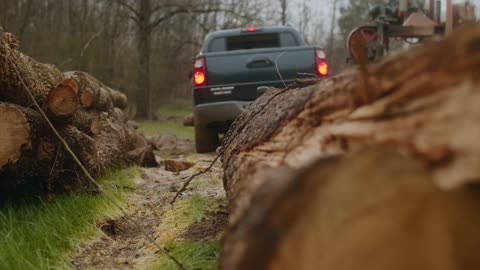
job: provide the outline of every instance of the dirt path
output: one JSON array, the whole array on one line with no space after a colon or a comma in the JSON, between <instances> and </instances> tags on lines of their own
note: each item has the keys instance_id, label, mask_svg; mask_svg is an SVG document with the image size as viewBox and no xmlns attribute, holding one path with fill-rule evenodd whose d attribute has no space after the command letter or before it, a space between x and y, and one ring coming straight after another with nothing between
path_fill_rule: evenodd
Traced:
<instances>
[{"instance_id":1,"label":"dirt path","mask_svg":"<svg viewBox=\"0 0 480 270\"><path fill-rule=\"evenodd\" d=\"M165 149L157 153L157 157L162 164L164 158L186 160L195 162L195 166L185 171L178 173L169 172L165 170L163 164L159 168L141 169L137 181L139 187L129 195L127 207L129 214L128 218L136 220L159 242L166 229L162 224L164 212L175 208L170 206L169 202L181 185L186 177L209 165L214 158L214 154L193 154L192 142L188 140L179 140L175 148ZM84 244L72 261L74 269L143 269L148 267L156 257L161 256L152 243L148 242L142 234L123 216L114 220L110 220L98 225L104 233L91 243ZM186 238L193 241L199 241L212 239L218 236L222 229L227 216L220 211L219 214L214 213L215 218L210 218L192 225L186 230L175 236L175 238ZM197 194L202 194L216 199L223 200L225 195L221 181L221 166L217 164L212 171L197 179L198 183L185 193L183 198ZM210 184L202 184L205 180Z\"/></svg>"}]
</instances>

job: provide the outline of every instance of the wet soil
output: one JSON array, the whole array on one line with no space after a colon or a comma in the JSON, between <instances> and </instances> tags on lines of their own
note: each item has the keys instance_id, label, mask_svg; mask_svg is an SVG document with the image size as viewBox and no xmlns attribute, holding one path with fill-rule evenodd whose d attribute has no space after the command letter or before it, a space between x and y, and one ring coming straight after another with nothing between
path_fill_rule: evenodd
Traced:
<instances>
[{"instance_id":1,"label":"wet soil","mask_svg":"<svg viewBox=\"0 0 480 270\"><path fill-rule=\"evenodd\" d=\"M186 232L180 235L179 238L187 240L201 241L204 240L213 240L217 238L219 234L223 232L227 224L228 214L226 211L217 211L219 212L212 213L201 221L193 224L188 228Z\"/></svg>"},{"instance_id":2,"label":"wet soil","mask_svg":"<svg viewBox=\"0 0 480 270\"><path fill-rule=\"evenodd\" d=\"M100 236L88 243L81 245L72 261L72 269L141 269L147 267L153 256L158 256L158 251L130 221L132 219L141 224L144 228L154 239L158 238L161 231L162 212L165 207L170 207L169 202L188 176L208 166L214 158L214 154L194 154L192 141L187 140L180 140L178 146L161 149L156 154L160 164L166 158L194 161L196 166L179 173L165 171L162 164L157 168L140 168L139 176L136 180L138 187L128 196L127 205L128 216L124 216L114 219L109 219L97 225L101 232ZM218 212L207 214L203 221L192 225L186 232L178 236L179 239L200 240L210 240L215 238L222 230L226 222L226 214L223 210ZM209 196L224 197L223 187L219 184L206 190L202 188L202 193L206 192ZM220 165L216 164L211 173L207 173L204 177L220 177L221 171ZM197 192L191 188L182 196L189 196Z\"/></svg>"}]
</instances>

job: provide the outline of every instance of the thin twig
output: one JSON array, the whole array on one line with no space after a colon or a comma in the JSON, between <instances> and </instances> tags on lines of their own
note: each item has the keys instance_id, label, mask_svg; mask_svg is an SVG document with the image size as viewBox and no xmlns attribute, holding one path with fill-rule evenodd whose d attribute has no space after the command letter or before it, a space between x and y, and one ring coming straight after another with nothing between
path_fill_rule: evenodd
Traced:
<instances>
[{"instance_id":1,"label":"thin twig","mask_svg":"<svg viewBox=\"0 0 480 270\"><path fill-rule=\"evenodd\" d=\"M114 199L107 194L103 189L101 185L94 179L75 154L63 137L59 133L40 106L26 84L12 59L11 60L12 68L15 72L19 79L21 84L24 88L35 107L44 119L52 131L78 166L79 166L89 181L91 181L96 187L98 191L104 195L106 199L110 201L113 205L117 207L121 212L133 225L137 227L147 240L157 247L160 251L177 265L179 269L184 270L188 269L174 257L162 246L155 242L155 240L146 232L145 228L136 221L128 217L127 211Z\"/></svg>"},{"instance_id":2,"label":"thin twig","mask_svg":"<svg viewBox=\"0 0 480 270\"><path fill-rule=\"evenodd\" d=\"M227 144L223 146L214 159L209 165L208 167L201 171L188 177L181 188L178 191L170 203L172 206L176 202L177 198L185 191L189 185L195 178L208 172L212 169L214 165L220 158L224 153L225 149L230 145L231 141L227 141ZM248 120L244 121L244 126L248 123L261 112L269 105L271 101L285 92L290 89L284 81L282 76L278 67L278 61L282 55L288 51L285 51L279 54L275 60L275 65L279 76L283 83L285 88L280 90L279 92L274 94L260 109L255 112L253 112Z\"/></svg>"},{"instance_id":3,"label":"thin twig","mask_svg":"<svg viewBox=\"0 0 480 270\"><path fill-rule=\"evenodd\" d=\"M278 61L281 57L282 56L286 53L287 53L287 51L283 51L285 52L280 53L275 60L275 66L278 74L281 80L285 87L286 88L288 87L283 78L279 69L278 65Z\"/></svg>"},{"instance_id":4,"label":"thin twig","mask_svg":"<svg viewBox=\"0 0 480 270\"><path fill-rule=\"evenodd\" d=\"M219 153L215 158L210 164L208 167L197 173L190 176L184 183L182 187L178 191L170 203L172 205L174 204L176 200L187 188L190 183L197 177L206 173L210 171L214 165L218 160L223 153Z\"/></svg>"},{"instance_id":5,"label":"thin twig","mask_svg":"<svg viewBox=\"0 0 480 270\"><path fill-rule=\"evenodd\" d=\"M90 45L93 41L94 40L104 32L105 28L104 26L103 28L98 31L98 32L91 36L89 40L85 43L78 57L74 58L70 58L65 61L59 65L60 68L64 66L69 63L73 62L77 58L82 58L84 55L86 51L90 46Z\"/></svg>"},{"instance_id":6,"label":"thin twig","mask_svg":"<svg viewBox=\"0 0 480 270\"><path fill-rule=\"evenodd\" d=\"M227 141L227 144L223 146L214 159L209 165L208 167L201 171L188 177L186 181L184 183L182 187L176 194L170 203L172 205L176 202L177 198L185 191L189 185L195 178L208 172L212 169L215 163L219 160L221 156L223 156L225 149L230 145L231 141ZM269 105L271 101L285 92L291 88L287 87L286 87L273 95L259 110L251 114L250 118L243 123L245 123L243 127L242 128L246 126L247 123L261 112Z\"/></svg>"},{"instance_id":7,"label":"thin twig","mask_svg":"<svg viewBox=\"0 0 480 270\"><path fill-rule=\"evenodd\" d=\"M49 176L49 178L52 174L56 164L59 153L60 147L60 145L57 145L56 154L55 158L50 171Z\"/></svg>"}]
</instances>

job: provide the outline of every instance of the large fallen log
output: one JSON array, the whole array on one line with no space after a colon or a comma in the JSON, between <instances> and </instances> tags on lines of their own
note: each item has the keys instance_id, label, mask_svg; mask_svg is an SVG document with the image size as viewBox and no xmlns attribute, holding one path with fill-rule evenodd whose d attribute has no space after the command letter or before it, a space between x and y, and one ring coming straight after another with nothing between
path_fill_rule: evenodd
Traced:
<instances>
[{"instance_id":1,"label":"large fallen log","mask_svg":"<svg viewBox=\"0 0 480 270\"><path fill-rule=\"evenodd\" d=\"M12 104L0 102L0 137L0 203L15 194L15 196L22 197L28 194L35 194L47 192L47 180L42 181L39 179L48 179L51 168L56 152L57 144L50 140L51 137L45 124L41 117L36 111Z\"/></svg>"},{"instance_id":2,"label":"large fallen log","mask_svg":"<svg viewBox=\"0 0 480 270\"><path fill-rule=\"evenodd\" d=\"M480 261L472 251L480 247L480 235L475 228L480 224L478 213L480 202L477 186L480 178L480 126L476 123L480 117L480 26L465 27L444 41L436 41L389 57L378 63L346 72L307 88L271 90L256 101L234 124L224 140L224 183L229 203L230 213L221 262L221 269L475 269L480 267Z\"/></svg>"}]
</instances>

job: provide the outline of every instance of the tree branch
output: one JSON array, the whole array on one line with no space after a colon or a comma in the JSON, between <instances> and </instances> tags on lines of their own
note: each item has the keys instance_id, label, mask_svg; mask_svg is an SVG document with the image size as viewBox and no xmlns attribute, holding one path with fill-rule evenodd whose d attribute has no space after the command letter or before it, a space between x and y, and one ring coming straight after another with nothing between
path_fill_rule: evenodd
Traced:
<instances>
[{"instance_id":1,"label":"tree branch","mask_svg":"<svg viewBox=\"0 0 480 270\"><path fill-rule=\"evenodd\" d=\"M125 2L122 0L117 0L117 3L121 6L122 6L126 8L130 11L135 15L134 18L136 18L137 21L140 16L140 13L133 7L129 4Z\"/></svg>"},{"instance_id":2,"label":"tree branch","mask_svg":"<svg viewBox=\"0 0 480 270\"><path fill-rule=\"evenodd\" d=\"M164 21L169 19L179 14L192 13L200 13L221 12L227 12L231 10L229 10L224 9L220 8L204 9L194 9L182 8L178 8L167 13L163 16L158 18L151 23L150 23L149 27L152 29L156 27L161 23Z\"/></svg>"}]
</instances>

